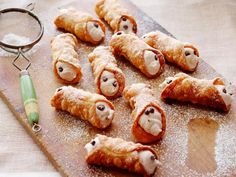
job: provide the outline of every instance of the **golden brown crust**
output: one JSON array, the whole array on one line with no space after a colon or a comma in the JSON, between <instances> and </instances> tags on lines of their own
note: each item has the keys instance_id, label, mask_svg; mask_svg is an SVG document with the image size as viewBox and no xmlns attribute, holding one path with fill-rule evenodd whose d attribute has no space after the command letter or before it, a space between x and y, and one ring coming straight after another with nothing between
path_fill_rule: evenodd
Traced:
<instances>
[{"instance_id":1,"label":"golden brown crust","mask_svg":"<svg viewBox=\"0 0 236 177\"><path fill-rule=\"evenodd\" d=\"M124 34L123 32L119 32L115 34L114 34L111 40L110 41L110 45L113 49L114 54L115 54L119 56L123 56L128 60L144 74L149 78L153 78L159 76L164 70L165 62L164 57L161 52L153 48L148 45L143 41L136 36L131 34ZM148 50L154 52L159 60L160 65L160 69L159 70L155 75L151 75L147 70L144 59L144 51L145 51Z\"/></svg>"},{"instance_id":2,"label":"golden brown crust","mask_svg":"<svg viewBox=\"0 0 236 177\"><path fill-rule=\"evenodd\" d=\"M101 129L105 128L110 125L102 125L100 119L97 117L96 112L96 103L99 102L104 102L108 104L113 111L115 109L114 108L113 104L104 97L100 95L94 93L86 92L86 91L69 86L65 86L60 88L59 88L51 99L51 105L57 109L69 112L72 115L80 117L81 119L89 121L92 125L96 127Z\"/></svg>"},{"instance_id":3,"label":"golden brown crust","mask_svg":"<svg viewBox=\"0 0 236 177\"><path fill-rule=\"evenodd\" d=\"M136 144L132 142L128 142L123 140L124 139L117 138L113 138L102 135L98 135L95 137L98 137L100 143L97 147L87 154L86 158L86 162L90 164L103 165L112 167L116 167L128 170L132 172L134 172L148 176L148 175L142 164L141 164L139 159L138 152L145 150L151 151L154 155L157 160L157 156L156 153L151 147L142 145L138 143Z\"/></svg>"},{"instance_id":4,"label":"golden brown crust","mask_svg":"<svg viewBox=\"0 0 236 177\"><path fill-rule=\"evenodd\" d=\"M52 39L51 44L53 62L53 70L55 75L62 83L69 84L75 84L79 82L82 76L82 73L81 68L79 64L79 57L76 51L76 47L78 44L77 40L75 36L69 33L65 33L57 36ZM76 77L71 81L67 81L67 80L61 78L58 73L57 70L56 66L57 62L60 62L65 63L71 66L75 72L76 73Z\"/></svg>"},{"instance_id":5,"label":"golden brown crust","mask_svg":"<svg viewBox=\"0 0 236 177\"><path fill-rule=\"evenodd\" d=\"M134 121L132 128L132 133L137 141L143 143L151 143L153 142L161 139L165 133L166 127L166 117L164 112L162 108L158 105L157 101L153 95L152 91L149 85L138 83L139 84L134 84L125 88L124 92L124 96L129 102L133 110L131 115ZM139 124L139 120L148 106L152 106L154 107L158 110L161 115L162 131L156 136L153 135L145 131Z\"/></svg>"},{"instance_id":6,"label":"golden brown crust","mask_svg":"<svg viewBox=\"0 0 236 177\"><path fill-rule=\"evenodd\" d=\"M214 79L213 80L213 85L225 85L222 79L218 77Z\"/></svg>"},{"instance_id":7,"label":"golden brown crust","mask_svg":"<svg viewBox=\"0 0 236 177\"><path fill-rule=\"evenodd\" d=\"M97 44L101 43L104 39L103 37L100 41L94 41L88 33L87 27L87 23L90 22L96 22L101 28L104 33L105 33L105 25L99 20L94 18L94 17L87 13L75 10L74 8L70 8L68 9L64 9L62 10L60 15L55 19L54 24L58 27L56 28L60 28L70 32L74 34L82 41L89 42L96 45Z\"/></svg>"},{"instance_id":8,"label":"golden brown crust","mask_svg":"<svg viewBox=\"0 0 236 177\"><path fill-rule=\"evenodd\" d=\"M104 71L108 71L114 74L115 78L116 78L119 85L119 89L117 93L115 95L111 96L105 95L103 94L105 96L109 99L114 99L121 96L122 93L125 86L125 77L123 73L120 68L118 68L116 59L114 57L111 51L110 47L97 47L93 52L89 54L88 58L91 64L92 69L95 80L97 93L102 94L101 90L100 85L101 76L103 72Z\"/></svg>"},{"instance_id":9,"label":"golden brown crust","mask_svg":"<svg viewBox=\"0 0 236 177\"><path fill-rule=\"evenodd\" d=\"M97 14L100 18L105 20L111 27L114 31L114 33L120 31L119 26L122 19L123 18L129 19L132 24L133 24L133 29L132 29L134 33L137 33L137 24L133 16L128 13L128 10L122 7L121 6L117 0L99 0L95 7L95 10Z\"/></svg>"},{"instance_id":10,"label":"golden brown crust","mask_svg":"<svg viewBox=\"0 0 236 177\"><path fill-rule=\"evenodd\" d=\"M180 74L175 75L171 83L170 83L164 87L161 93L161 98L164 99L173 99L184 102L190 102L194 104L197 104L214 108L219 109L228 112L231 105L227 106L219 92L215 86L216 85L224 85L223 81L219 78L216 78L212 80L201 79L197 79L183 73L178 73Z\"/></svg>"},{"instance_id":11,"label":"golden brown crust","mask_svg":"<svg viewBox=\"0 0 236 177\"><path fill-rule=\"evenodd\" d=\"M196 70L197 66L197 64L195 68L190 68L187 64L184 48L189 48L193 49L197 56L199 57L199 53L198 49L191 44L182 42L171 37L159 31L155 31L157 32L148 33L148 34L143 36L143 40L149 45L154 48L161 51L167 61L176 65L182 69L188 71L192 72Z\"/></svg>"}]
</instances>

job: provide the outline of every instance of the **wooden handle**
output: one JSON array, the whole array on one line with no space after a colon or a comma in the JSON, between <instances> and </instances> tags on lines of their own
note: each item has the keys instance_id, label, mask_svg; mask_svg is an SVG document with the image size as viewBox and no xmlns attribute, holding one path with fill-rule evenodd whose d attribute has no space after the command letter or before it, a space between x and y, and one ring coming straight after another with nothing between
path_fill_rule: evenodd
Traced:
<instances>
[{"instance_id":1,"label":"wooden handle","mask_svg":"<svg viewBox=\"0 0 236 177\"><path fill-rule=\"evenodd\" d=\"M28 120L28 121L31 125L36 124L37 124L39 120L39 116L38 105L35 90L32 80L27 70L22 70L20 74L20 82L21 94L24 105L25 110Z\"/></svg>"}]
</instances>

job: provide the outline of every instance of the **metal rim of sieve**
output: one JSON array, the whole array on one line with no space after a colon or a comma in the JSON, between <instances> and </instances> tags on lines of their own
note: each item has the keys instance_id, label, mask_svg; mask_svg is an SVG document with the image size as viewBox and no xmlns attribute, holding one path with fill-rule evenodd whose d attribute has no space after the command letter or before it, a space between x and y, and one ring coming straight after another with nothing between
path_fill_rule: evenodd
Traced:
<instances>
[{"instance_id":1,"label":"metal rim of sieve","mask_svg":"<svg viewBox=\"0 0 236 177\"><path fill-rule=\"evenodd\" d=\"M0 16L1 18L1 14L12 12L19 12L27 14L34 18L38 23L40 28L40 31L38 35L31 43L24 45L12 45L5 43L1 41L0 42L0 46L5 50L9 52L14 53L16 53L11 50L7 50L10 49L14 49L19 50L20 48L23 52L23 50L26 49L24 52L26 52L31 49L34 45L38 43L42 37L44 32L44 28L41 22L37 16L33 13L32 12L25 9L19 8L9 8L1 10L0 11Z\"/></svg>"}]
</instances>

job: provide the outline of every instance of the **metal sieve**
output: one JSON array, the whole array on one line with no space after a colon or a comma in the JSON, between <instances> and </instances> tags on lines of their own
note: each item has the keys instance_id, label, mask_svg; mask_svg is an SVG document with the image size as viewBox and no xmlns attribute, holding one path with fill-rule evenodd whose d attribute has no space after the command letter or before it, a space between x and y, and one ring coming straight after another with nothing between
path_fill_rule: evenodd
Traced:
<instances>
[{"instance_id":1,"label":"metal sieve","mask_svg":"<svg viewBox=\"0 0 236 177\"><path fill-rule=\"evenodd\" d=\"M32 127L33 132L38 132L41 130L41 126L38 124L39 120L39 114L38 107L37 98L34 86L31 77L27 71L31 64L30 60L25 53L29 51L33 46L39 42L43 35L44 29L42 24L38 17L35 14L28 10L20 8L9 8L0 10L0 47L7 52L14 53L15 57L12 62L13 66L20 71L20 83L21 95L24 106L25 111L28 121ZM23 60L27 62L26 66L24 68L17 63Z\"/></svg>"}]
</instances>

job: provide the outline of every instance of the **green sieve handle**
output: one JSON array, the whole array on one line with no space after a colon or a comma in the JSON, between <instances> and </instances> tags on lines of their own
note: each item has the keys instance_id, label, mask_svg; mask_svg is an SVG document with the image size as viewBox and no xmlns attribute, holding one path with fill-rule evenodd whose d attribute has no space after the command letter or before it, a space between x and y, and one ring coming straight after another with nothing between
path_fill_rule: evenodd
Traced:
<instances>
[{"instance_id":1,"label":"green sieve handle","mask_svg":"<svg viewBox=\"0 0 236 177\"><path fill-rule=\"evenodd\" d=\"M34 127L32 127L33 131L37 132L41 130L41 128L38 124L39 118L39 112L37 100L35 89L31 78L28 71L26 70L22 70L20 73L20 86L22 99L27 117L28 118L28 122Z\"/></svg>"}]
</instances>

